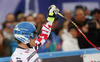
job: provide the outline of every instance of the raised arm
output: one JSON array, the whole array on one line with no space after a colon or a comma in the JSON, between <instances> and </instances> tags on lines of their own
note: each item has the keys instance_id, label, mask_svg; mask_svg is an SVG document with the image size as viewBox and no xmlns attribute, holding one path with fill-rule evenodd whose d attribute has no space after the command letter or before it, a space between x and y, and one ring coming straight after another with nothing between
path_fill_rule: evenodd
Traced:
<instances>
[{"instance_id":1,"label":"raised arm","mask_svg":"<svg viewBox=\"0 0 100 62\"><path fill-rule=\"evenodd\" d=\"M59 9L57 9L55 5L51 5L49 8L49 11L47 21L44 25L41 30L41 34L40 34L38 39L35 41L36 45L36 48L34 49L38 50L39 47L43 45L49 36L51 31L52 24L54 20L56 15L59 11Z\"/></svg>"}]
</instances>

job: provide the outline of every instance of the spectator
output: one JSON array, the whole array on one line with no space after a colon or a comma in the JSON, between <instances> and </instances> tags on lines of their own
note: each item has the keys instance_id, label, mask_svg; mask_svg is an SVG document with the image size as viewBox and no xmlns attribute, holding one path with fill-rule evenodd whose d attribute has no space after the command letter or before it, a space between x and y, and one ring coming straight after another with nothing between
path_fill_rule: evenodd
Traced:
<instances>
[{"instance_id":1,"label":"spectator","mask_svg":"<svg viewBox=\"0 0 100 62\"><path fill-rule=\"evenodd\" d=\"M14 14L10 13L6 16L6 21L9 21L7 22L11 21L15 21L15 17Z\"/></svg>"},{"instance_id":2,"label":"spectator","mask_svg":"<svg viewBox=\"0 0 100 62\"><path fill-rule=\"evenodd\" d=\"M27 16L26 21L29 22L33 22L34 21L34 17L30 15L31 16Z\"/></svg>"},{"instance_id":3,"label":"spectator","mask_svg":"<svg viewBox=\"0 0 100 62\"><path fill-rule=\"evenodd\" d=\"M50 42L49 51L50 52L57 51L61 51L61 41L59 37L52 31L50 36L47 41L48 42Z\"/></svg>"},{"instance_id":4,"label":"spectator","mask_svg":"<svg viewBox=\"0 0 100 62\"><path fill-rule=\"evenodd\" d=\"M98 47L100 47L100 41L99 43L100 39L99 36L100 38L100 27L98 23L96 22L98 21L91 21L93 22L89 23L82 27L82 30L90 41L95 45ZM94 47L90 45L81 34L78 38L79 47L82 49L85 48L92 48Z\"/></svg>"},{"instance_id":5,"label":"spectator","mask_svg":"<svg viewBox=\"0 0 100 62\"><path fill-rule=\"evenodd\" d=\"M72 18L72 16L70 10L65 10L64 12L64 16L70 19Z\"/></svg>"},{"instance_id":6,"label":"spectator","mask_svg":"<svg viewBox=\"0 0 100 62\"><path fill-rule=\"evenodd\" d=\"M100 22L100 10L98 9L94 9L91 13L91 14L97 22Z\"/></svg>"},{"instance_id":7,"label":"spectator","mask_svg":"<svg viewBox=\"0 0 100 62\"><path fill-rule=\"evenodd\" d=\"M48 40L51 41L50 48L49 47L50 51L61 51L61 41L59 37L59 36L56 35L54 31L57 29L58 21L58 19L56 17L55 20L53 23L51 30L52 30L51 33L51 34Z\"/></svg>"},{"instance_id":8,"label":"spectator","mask_svg":"<svg viewBox=\"0 0 100 62\"><path fill-rule=\"evenodd\" d=\"M26 21L36 25L35 21L33 16L29 15L26 19Z\"/></svg>"},{"instance_id":9,"label":"spectator","mask_svg":"<svg viewBox=\"0 0 100 62\"><path fill-rule=\"evenodd\" d=\"M55 22L52 26L52 30L57 36L60 30L60 28L58 26L59 19L57 18L55 18Z\"/></svg>"},{"instance_id":10,"label":"spectator","mask_svg":"<svg viewBox=\"0 0 100 62\"><path fill-rule=\"evenodd\" d=\"M39 24L45 21L45 17L44 14L40 13L39 13L36 18L36 24Z\"/></svg>"},{"instance_id":11,"label":"spectator","mask_svg":"<svg viewBox=\"0 0 100 62\"><path fill-rule=\"evenodd\" d=\"M99 31L100 33L100 26L98 22L99 20L99 13L100 13L98 9L94 9L96 10L93 10L91 14L93 17L90 18L90 22L89 20L88 22L84 27L83 25L82 30L90 41L97 46L100 47L100 41L99 43L100 39L99 37L100 35ZM92 48L94 46L92 46L84 39L82 35L78 37L78 42L81 49L86 48ZM81 42L81 40L82 40L82 41Z\"/></svg>"},{"instance_id":12,"label":"spectator","mask_svg":"<svg viewBox=\"0 0 100 62\"><path fill-rule=\"evenodd\" d=\"M82 28L82 25L83 27L86 23L85 15L83 10L81 9L76 9L74 13L74 17L72 18L72 22L73 21L77 24L80 29ZM78 33L78 37L80 35L79 31Z\"/></svg>"},{"instance_id":13,"label":"spectator","mask_svg":"<svg viewBox=\"0 0 100 62\"><path fill-rule=\"evenodd\" d=\"M86 7L84 7L84 11L85 15L86 16L90 15L90 12L88 8Z\"/></svg>"},{"instance_id":14,"label":"spectator","mask_svg":"<svg viewBox=\"0 0 100 62\"><path fill-rule=\"evenodd\" d=\"M76 30L75 26L71 26L70 25L69 30L64 29L63 31L63 35L62 33L61 37L63 41L62 46L63 51L70 51L79 50L78 41L76 37L77 37L77 32L78 34L77 28ZM68 33L68 31L69 31L69 32Z\"/></svg>"},{"instance_id":15,"label":"spectator","mask_svg":"<svg viewBox=\"0 0 100 62\"><path fill-rule=\"evenodd\" d=\"M20 13L17 17L18 21L21 22L26 21L25 17L26 19L26 17L24 13Z\"/></svg>"},{"instance_id":16,"label":"spectator","mask_svg":"<svg viewBox=\"0 0 100 62\"><path fill-rule=\"evenodd\" d=\"M11 49L9 40L5 39L2 32L0 30L0 57L10 56L11 54Z\"/></svg>"},{"instance_id":17,"label":"spectator","mask_svg":"<svg viewBox=\"0 0 100 62\"><path fill-rule=\"evenodd\" d=\"M39 30L40 32L43 22L44 24L45 18L44 14L40 13L39 13L36 18L35 21L37 28L38 35L40 33Z\"/></svg>"},{"instance_id":18,"label":"spectator","mask_svg":"<svg viewBox=\"0 0 100 62\"><path fill-rule=\"evenodd\" d=\"M3 34L5 38L10 40L14 40L13 35L13 31L14 25L12 21L6 21L3 25Z\"/></svg>"},{"instance_id":19,"label":"spectator","mask_svg":"<svg viewBox=\"0 0 100 62\"><path fill-rule=\"evenodd\" d=\"M61 35L63 34L63 30L68 30L68 27L69 21L64 21L60 30L58 36L59 34L59 36L62 41Z\"/></svg>"},{"instance_id":20,"label":"spectator","mask_svg":"<svg viewBox=\"0 0 100 62\"><path fill-rule=\"evenodd\" d=\"M84 7L82 5L78 5L75 7L75 11L77 9L82 9L83 11Z\"/></svg>"},{"instance_id":21,"label":"spectator","mask_svg":"<svg viewBox=\"0 0 100 62\"><path fill-rule=\"evenodd\" d=\"M51 30L52 28L52 30L50 35L45 44L39 48L38 53L47 52L62 51L60 50L62 50L61 47L61 40L60 39L53 31L57 28L58 22L56 19L53 23Z\"/></svg>"}]
</instances>

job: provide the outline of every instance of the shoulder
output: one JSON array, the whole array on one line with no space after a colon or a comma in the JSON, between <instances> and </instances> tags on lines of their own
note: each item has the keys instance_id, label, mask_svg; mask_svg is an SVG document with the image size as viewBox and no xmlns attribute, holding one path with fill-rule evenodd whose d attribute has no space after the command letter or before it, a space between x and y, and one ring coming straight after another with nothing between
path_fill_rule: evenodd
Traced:
<instances>
[{"instance_id":1,"label":"shoulder","mask_svg":"<svg viewBox=\"0 0 100 62\"><path fill-rule=\"evenodd\" d=\"M16 50L11 56L11 58L13 58L19 55Z\"/></svg>"},{"instance_id":2,"label":"shoulder","mask_svg":"<svg viewBox=\"0 0 100 62\"><path fill-rule=\"evenodd\" d=\"M20 52L19 54L16 50L11 56L11 60L14 62L21 61L23 60L22 56L20 54Z\"/></svg>"}]
</instances>

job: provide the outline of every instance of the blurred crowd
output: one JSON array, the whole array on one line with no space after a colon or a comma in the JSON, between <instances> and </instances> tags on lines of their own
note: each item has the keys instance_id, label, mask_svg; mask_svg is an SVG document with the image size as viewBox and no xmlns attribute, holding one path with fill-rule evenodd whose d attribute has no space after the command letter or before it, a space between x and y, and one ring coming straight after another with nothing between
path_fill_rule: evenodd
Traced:
<instances>
[{"instance_id":1,"label":"blurred crowd","mask_svg":"<svg viewBox=\"0 0 100 62\"><path fill-rule=\"evenodd\" d=\"M72 51L88 48L92 48L94 47L90 45L80 33L75 26L68 21L64 19L62 19L63 21L63 23L60 23L58 26L59 20L60 22L59 18L56 17L54 22L53 23L50 36L49 37L43 46L42 45L38 51L38 53L50 52L59 51ZM32 15L34 14L30 14L27 16L26 17L24 13L20 13L16 15L15 15L11 13L10 13L6 16L5 21L2 26L3 26L2 30L0 30L0 57L10 56L11 55L13 51L11 50L16 49L12 47L15 47L14 44L12 46L12 42L13 44L15 42L17 45L16 41L13 36L13 30L17 23L23 22L23 21L32 23L33 24L36 26L38 35L41 33L41 29L46 20L46 19L43 13L39 13L35 16ZM78 25L78 26L83 32L92 43L98 47L100 47L100 9L95 9L91 11L86 7L79 5L77 7L76 5L74 12L72 12L69 10L64 10L63 13L64 16L70 19Z\"/></svg>"}]
</instances>

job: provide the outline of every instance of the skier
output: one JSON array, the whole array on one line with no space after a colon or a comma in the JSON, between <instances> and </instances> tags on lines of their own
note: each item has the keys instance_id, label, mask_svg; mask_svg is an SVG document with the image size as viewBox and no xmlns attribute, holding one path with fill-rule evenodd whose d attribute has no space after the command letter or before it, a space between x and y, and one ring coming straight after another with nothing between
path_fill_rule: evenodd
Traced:
<instances>
[{"instance_id":1,"label":"skier","mask_svg":"<svg viewBox=\"0 0 100 62\"><path fill-rule=\"evenodd\" d=\"M56 14L58 14L59 10L55 5L51 5L49 8L48 13L49 11L47 21L46 22L42 28L41 31L41 33L38 37L36 34L36 29L34 25L28 22L22 22L17 24L14 29L14 38L17 40L18 46L15 51L12 55L11 58L11 62L40 62L40 60L38 54L36 53L39 48L39 47L43 45L47 39L51 31L52 24L55 18Z\"/></svg>"}]
</instances>

